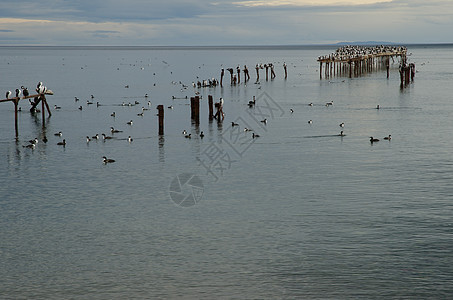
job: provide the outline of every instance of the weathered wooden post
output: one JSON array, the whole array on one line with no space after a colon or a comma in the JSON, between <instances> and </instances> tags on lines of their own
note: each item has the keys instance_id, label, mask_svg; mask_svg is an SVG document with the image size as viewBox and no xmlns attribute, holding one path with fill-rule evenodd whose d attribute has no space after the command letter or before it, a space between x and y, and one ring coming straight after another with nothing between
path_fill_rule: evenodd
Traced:
<instances>
[{"instance_id":1,"label":"weathered wooden post","mask_svg":"<svg viewBox=\"0 0 453 300\"><path fill-rule=\"evenodd\" d=\"M199 97L197 96L193 97L191 97L191 119L195 121L196 124L199 124Z\"/></svg>"},{"instance_id":2,"label":"weathered wooden post","mask_svg":"<svg viewBox=\"0 0 453 300\"><path fill-rule=\"evenodd\" d=\"M320 75L320 79L322 79L322 67L323 63L324 62L320 61L320 70L319 71Z\"/></svg>"},{"instance_id":3,"label":"weathered wooden post","mask_svg":"<svg viewBox=\"0 0 453 300\"><path fill-rule=\"evenodd\" d=\"M213 109L213 97L212 95L208 95L208 100L209 116L209 120L212 120L214 118Z\"/></svg>"},{"instance_id":4,"label":"weathered wooden post","mask_svg":"<svg viewBox=\"0 0 453 300\"><path fill-rule=\"evenodd\" d=\"M163 134L164 136L164 107L163 105L159 105L157 106L158 112L158 126L159 124L158 134L162 136Z\"/></svg>"},{"instance_id":5,"label":"weathered wooden post","mask_svg":"<svg viewBox=\"0 0 453 300\"><path fill-rule=\"evenodd\" d=\"M386 61L386 66L387 76L387 80L389 77L389 71L390 65L389 58L387 58Z\"/></svg>"},{"instance_id":6,"label":"weathered wooden post","mask_svg":"<svg viewBox=\"0 0 453 300\"><path fill-rule=\"evenodd\" d=\"M18 136L18 106L19 98L16 98L13 102L15 106L15 135L17 139Z\"/></svg>"}]
</instances>

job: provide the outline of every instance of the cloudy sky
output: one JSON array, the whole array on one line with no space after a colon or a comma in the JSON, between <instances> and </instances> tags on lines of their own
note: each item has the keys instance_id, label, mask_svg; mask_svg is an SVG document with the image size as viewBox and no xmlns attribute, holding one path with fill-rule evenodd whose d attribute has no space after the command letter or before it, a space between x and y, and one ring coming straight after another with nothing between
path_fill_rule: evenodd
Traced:
<instances>
[{"instance_id":1,"label":"cloudy sky","mask_svg":"<svg viewBox=\"0 0 453 300\"><path fill-rule=\"evenodd\" d=\"M386 41L400 43L453 43L453 0L158 0L0 0L0 45L115 45L150 46L173 45L289 45L323 44L350 41Z\"/></svg>"}]
</instances>

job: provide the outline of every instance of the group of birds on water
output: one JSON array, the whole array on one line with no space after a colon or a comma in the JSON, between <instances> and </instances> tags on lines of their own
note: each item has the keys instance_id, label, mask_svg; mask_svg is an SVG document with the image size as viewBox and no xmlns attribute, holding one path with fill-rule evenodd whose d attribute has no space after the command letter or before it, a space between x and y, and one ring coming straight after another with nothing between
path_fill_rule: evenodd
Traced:
<instances>
[{"instance_id":1,"label":"group of birds on water","mask_svg":"<svg viewBox=\"0 0 453 300\"><path fill-rule=\"evenodd\" d=\"M371 136L370 138L370 142L373 143L381 141L377 138L375 138ZM325 105L326 107L333 106L333 101L328 101L330 102L326 102ZM386 140L390 141L392 138L391 134L388 134L390 135L384 137L383 139ZM346 135L343 130L337 135L342 137L346 136ZM343 128L345 127L345 123L343 122L342 121L339 125L339 127ZM308 124L313 124L313 120L309 119ZM315 105L311 102L307 105L311 106ZM380 108L379 104L378 106L377 104L376 109L379 110ZM290 112L292 113L295 111L292 109L290 109Z\"/></svg>"}]
</instances>

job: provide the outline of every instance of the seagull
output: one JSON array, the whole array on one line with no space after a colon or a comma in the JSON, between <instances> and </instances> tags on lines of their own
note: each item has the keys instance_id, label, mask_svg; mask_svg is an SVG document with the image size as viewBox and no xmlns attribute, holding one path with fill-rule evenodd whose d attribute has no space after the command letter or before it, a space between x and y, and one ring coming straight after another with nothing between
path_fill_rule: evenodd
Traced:
<instances>
[{"instance_id":1,"label":"seagull","mask_svg":"<svg viewBox=\"0 0 453 300\"><path fill-rule=\"evenodd\" d=\"M116 162L115 161L114 159L110 159L105 156L103 156L103 162L104 164Z\"/></svg>"}]
</instances>

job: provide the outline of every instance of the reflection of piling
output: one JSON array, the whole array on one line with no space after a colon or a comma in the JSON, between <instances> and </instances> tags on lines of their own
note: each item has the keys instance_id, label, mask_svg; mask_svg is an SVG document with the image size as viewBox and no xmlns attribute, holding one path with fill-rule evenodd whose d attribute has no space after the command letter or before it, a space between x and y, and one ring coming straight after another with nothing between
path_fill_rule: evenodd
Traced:
<instances>
[{"instance_id":1,"label":"reflection of piling","mask_svg":"<svg viewBox=\"0 0 453 300\"><path fill-rule=\"evenodd\" d=\"M213 109L213 97L212 95L208 95L208 99L209 115L209 120L212 120L214 118Z\"/></svg>"},{"instance_id":2,"label":"reflection of piling","mask_svg":"<svg viewBox=\"0 0 453 300\"><path fill-rule=\"evenodd\" d=\"M160 135L164 135L164 107L163 105L159 105L157 106L158 112L158 121L159 125L158 134Z\"/></svg>"},{"instance_id":3,"label":"reflection of piling","mask_svg":"<svg viewBox=\"0 0 453 300\"><path fill-rule=\"evenodd\" d=\"M190 100L191 102L191 119L195 121L196 124L199 124L199 97L197 96L193 97L192 96Z\"/></svg>"}]
</instances>

